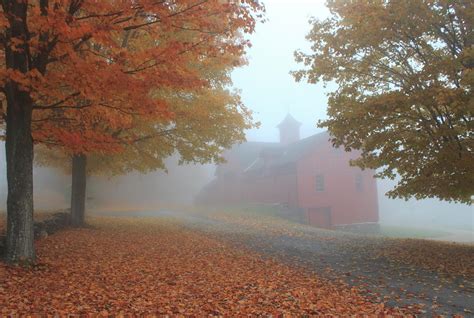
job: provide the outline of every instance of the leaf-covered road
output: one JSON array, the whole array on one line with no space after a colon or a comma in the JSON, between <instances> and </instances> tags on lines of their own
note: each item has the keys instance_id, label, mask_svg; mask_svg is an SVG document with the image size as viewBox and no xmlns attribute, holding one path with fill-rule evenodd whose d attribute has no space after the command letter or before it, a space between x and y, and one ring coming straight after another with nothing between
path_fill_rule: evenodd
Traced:
<instances>
[{"instance_id":1,"label":"leaf-covered road","mask_svg":"<svg viewBox=\"0 0 474 318\"><path fill-rule=\"evenodd\" d=\"M30 269L0 265L0 316L19 314L103 314L154 314L195 316L216 315L230 316L241 315L309 315L332 314L346 316L350 314L455 314L470 316L472 311L473 281L472 246L453 246L416 240L385 240L322 230L273 218L215 213L144 212L133 214L141 218L95 217L89 220L92 228L63 230L37 242L38 265Z\"/></svg>"},{"instance_id":2,"label":"leaf-covered road","mask_svg":"<svg viewBox=\"0 0 474 318\"><path fill-rule=\"evenodd\" d=\"M457 315L474 316L474 246L413 239L391 239L323 230L286 221L278 218L261 215L219 211L210 213L150 212L142 212L134 215L141 216L167 215L178 219L187 226L198 230L242 248L249 248L256 252L276 259L290 265L302 266L311 271L332 281L343 281L364 290L364 295L376 302L383 302L391 306L408 306L421 304L421 313L428 315Z\"/></svg>"},{"instance_id":3,"label":"leaf-covered road","mask_svg":"<svg viewBox=\"0 0 474 318\"><path fill-rule=\"evenodd\" d=\"M162 217L158 218L90 218L91 228L69 229L56 233L37 242L38 264L32 268L10 267L0 263L0 316L33 315L124 315L153 314L177 316L260 316L340 314L388 314L405 315L414 311L389 308L378 302L372 301L360 294L357 290L339 282L332 282L297 267L287 265L242 248L238 248L211 235L188 228L174 218Z\"/></svg>"}]
</instances>

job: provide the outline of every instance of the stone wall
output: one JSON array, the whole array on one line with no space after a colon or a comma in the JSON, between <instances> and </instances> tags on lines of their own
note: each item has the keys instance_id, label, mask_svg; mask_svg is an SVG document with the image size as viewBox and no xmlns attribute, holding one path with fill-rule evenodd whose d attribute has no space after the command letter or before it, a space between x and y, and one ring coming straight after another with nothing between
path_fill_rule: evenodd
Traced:
<instances>
[{"instance_id":1,"label":"stone wall","mask_svg":"<svg viewBox=\"0 0 474 318\"><path fill-rule=\"evenodd\" d=\"M69 226L70 215L68 211L60 212L55 213L49 218L45 220L34 222L34 235L35 239L45 238L49 235ZM0 256L4 256L5 248L6 237L5 234L0 235Z\"/></svg>"}]
</instances>

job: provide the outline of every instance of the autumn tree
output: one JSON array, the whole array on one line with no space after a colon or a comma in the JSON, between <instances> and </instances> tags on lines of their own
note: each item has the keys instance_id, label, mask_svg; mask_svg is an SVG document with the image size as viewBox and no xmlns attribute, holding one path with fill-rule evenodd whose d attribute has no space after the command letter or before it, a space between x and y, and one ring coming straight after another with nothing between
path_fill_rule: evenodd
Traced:
<instances>
[{"instance_id":1,"label":"autumn tree","mask_svg":"<svg viewBox=\"0 0 474 318\"><path fill-rule=\"evenodd\" d=\"M156 89L153 94L158 98L166 100L173 117L165 120L158 121L131 115L132 124L129 129L121 128L114 132L115 142L120 144L122 151L113 154L96 151L81 155L83 164L77 168L77 154L70 160L71 155L66 148L58 146L40 149L36 160L39 164L63 168L67 172L72 172L72 196L76 193L77 199L71 198L71 218L74 225L80 226L84 224L85 184L88 176L96 175L115 176L135 171L145 173L160 169L166 170L165 159L175 154L179 155L180 163L199 163L220 162L222 159L220 155L223 149L231 147L235 143L244 141L245 137L244 130L255 126L250 113L241 102L239 94L228 89L231 83L229 71L245 62L240 56L225 54L219 56L207 57L199 63L192 63L194 68L211 84L200 89L184 90ZM78 190L77 179L80 183Z\"/></svg>"},{"instance_id":2,"label":"autumn tree","mask_svg":"<svg viewBox=\"0 0 474 318\"><path fill-rule=\"evenodd\" d=\"M190 60L199 61L200 57L225 52L241 52L248 43L244 40L234 41L239 32L253 32L256 19L261 13L262 7L257 0L247 0L238 2L213 0L179 1L127 0L111 1L64 0L4 0L0 17L0 40L4 54L1 61L0 82L7 106L2 111L6 126L6 151L8 190L7 209L7 260L12 263L21 260L29 262L35 259L33 243L33 205L32 188L33 141L59 143L77 156L92 151L119 152L122 148L114 133L122 127L128 129L133 125L130 115L157 120L165 120L173 117L165 100L154 97L152 93L155 88L177 89L201 87L207 83L188 65ZM194 30L199 34L190 41L185 37L171 35ZM138 43L146 37L148 45ZM217 21L226 21L224 29ZM220 41L212 41L218 36ZM36 129L32 131L33 121Z\"/></svg>"},{"instance_id":3,"label":"autumn tree","mask_svg":"<svg viewBox=\"0 0 474 318\"><path fill-rule=\"evenodd\" d=\"M294 73L296 80L306 80L310 83L325 82L336 82L339 89L329 94L328 109L328 119L319 123L321 127L327 127L332 135L334 144L362 150L362 156L352 163L363 168L378 169L377 177L395 178L399 174L400 180L395 188L388 193L389 197L416 198L436 197L445 200L469 203L470 196L474 194L474 102L472 94L474 79L474 36L473 32L474 10L472 1L462 0L396 1L354 1L328 0L327 4L332 16L324 21L312 20L312 29L307 38L312 44L312 53L296 52L296 59L307 67Z\"/></svg>"},{"instance_id":4,"label":"autumn tree","mask_svg":"<svg viewBox=\"0 0 474 318\"><path fill-rule=\"evenodd\" d=\"M233 38L223 37L216 31L212 38L207 39L207 45L212 43L212 47L224 47L233 48L210 54L201 54L197 61L192 55L186 67L201 79L201 84L190 87L153 87L150 93L153 98L166 103L170 117L139 116L136 112L125 112L120 115L128 119L128 126L100 125L96 122L87 132L95 132L106 129L108 136L113 136L113 140L95 140L93 149L85 149L71 153L71 143L66 144L55 136L42 137L41 142L47 145L55 146L64 152L63 156L47 151L39 162L65 167L72 172L71 199L71 223L75 226L83 226L85 219L85 207L87 175L117 175L132 171L146 172L158 169L165 169L164 159L177 152L181 159L181 163L205 163L219 161L222 150L244 139L244 130L253 127L249 111L241 104L239 94L227 90L231 83L230 71L246 62L242 57L244 52L238 43L243 39L237 32ZM54 125L54 129L47 129L47 131L61 131L61 137L82 130L75 128L71 129L71 123L75 122L82 126L89 121L87 113L93 111L95 116L96 109L80 109L80 118L75 111L73 118L65 119L63 111L59 117L43 112L49 125ZM163 38L181 39L194 44L202 40L200 33L204 30L190 29L171 30L172 34L162 35ZM157 45L149 36L137 36L137 31L130 33L126 45L122 42L122 48L129 50ZM213 19L216 27L221 24L216 30L224 30L227 22L217 17L208 17ZM34 131L42 131L43 119L33 122ZM120 148L120 154L115 151L104 154L104 149L109 149L112 144ZM64 155L72 155L72 163L69 168L69 161ZM229 46L232 41L235 45Z\"/></svg>"}]
</instances>

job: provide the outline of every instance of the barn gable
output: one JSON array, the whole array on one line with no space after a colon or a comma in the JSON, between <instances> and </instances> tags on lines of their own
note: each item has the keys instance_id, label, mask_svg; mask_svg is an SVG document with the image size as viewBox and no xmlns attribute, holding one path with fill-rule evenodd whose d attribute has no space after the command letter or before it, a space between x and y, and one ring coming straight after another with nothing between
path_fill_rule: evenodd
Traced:
<instances>
[{"instance_id":1,"label":"barn gable","mask_svg":"<svg viewBox=\"0 0 474 318\"><path fill-rule=\"evenodd\" d=\"M284 173L288 173L289 170L293 169L294 173L296 173L296 164L299 159L311 152L316 150L322 146L328 145L330 136L326 131L318 134L308 137L288 145L274 144L270 147L264 146L259 153L249 165L243 171L246 176L255 175L270 175Z\"/></svg>"}]
</instances>

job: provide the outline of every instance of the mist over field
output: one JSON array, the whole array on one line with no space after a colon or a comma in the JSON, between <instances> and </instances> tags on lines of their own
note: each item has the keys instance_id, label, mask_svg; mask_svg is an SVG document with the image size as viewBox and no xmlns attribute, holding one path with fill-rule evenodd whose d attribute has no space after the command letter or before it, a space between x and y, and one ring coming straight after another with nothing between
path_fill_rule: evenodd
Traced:
<instances>
[{"instance_id":1,"label":"mist over field","mask_svg":"<svg viewBox=\"0 0 474 318\"><path fill-rule=\"evenodd\" d=\"M176 157L167 160L169 172L159 171L146 174L134 173L116 177L90 177L88 181L87 196L87 206L91 211L98 210L141 210L159 209L163 207L192 205L195 198L199 191L214 178L215 170L215 165L190 165L178 166ZM394 186L395 181L387 180L377 180L377 185L380 220L380 224L419 228L426 228L462 230L473 231L474 225L474 215L473 206L445 202L435 199L415 200L391 199L383 195ZM70 176L58 169L45 167L35 167L34 171L35 191L35 207L38 211L68 209L70 204ZM0 211L5 211L7 190L5 174L0 174ZM0 169L5 169L4 151L0 153Z\"/></svg>"},{"instance_id":2,"label":"mist over field","mask_svg":"<svg viewBox=\"0 0 474 318\"><path fill-rule=\"evenodd\" d=\"M158 209L163 206L176 205L192 205L195 196L203 186L213 178L214 167L210 165L187 165L179 166L177 157L170 157L166 161L168 172L162 171L157 171L146 174L134 172L126 175L113 177L103 176L88 176L87 199L87 206L89 210L119 210ZM70 207L71 177L60 169L34 166L35 198L35 209L41 211L66 209ZM2 173L0 181L0 210L4 211L6 207L6 197L7 193L6 176ZM0 157L0 165L3 170L5 163L3 151Z\"/></svg>"}]
</instances>

